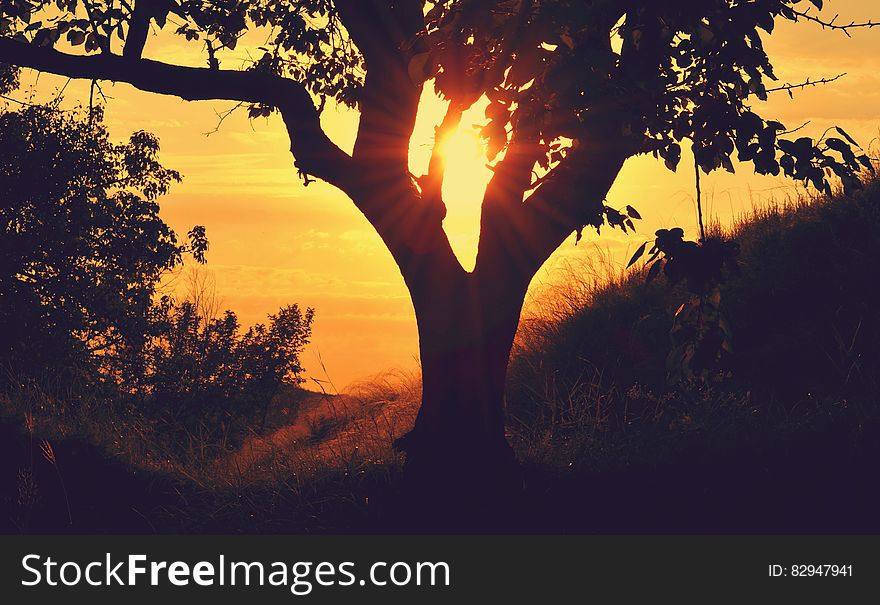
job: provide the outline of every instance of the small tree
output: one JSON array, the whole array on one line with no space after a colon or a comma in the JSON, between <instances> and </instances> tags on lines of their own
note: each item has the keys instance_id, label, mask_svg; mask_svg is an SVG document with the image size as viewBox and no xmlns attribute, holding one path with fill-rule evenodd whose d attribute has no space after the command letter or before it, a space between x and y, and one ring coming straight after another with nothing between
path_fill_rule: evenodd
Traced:
<instances>
[{"instance_id":1,"label":"small tree","mask_svg":"<svg viewBox=\"0 0 880 605\"><path fill-rule=\"evenodd\" d=\"M790 140L785 126L756 114L753 105L773 91L793 88L768 84L776 78L762 41L778 19L849 30L821 18L822 0L285 0L218 2L143 0L117 4L112 0L4 2L0 22L0 61L72 77L127 82L143 90L189 99L226 99L249 104L252 117L279 111L287 128L297 169L306 183L320 178L343 190L376 229L396 261L412 297L419 331L423 386L421 407L414 430L400 442L411 467L442 481L444 475L485 489L494 477L511 477L512 457L504 435L503 395L508 357L526 290L537 269L572 232L608 223L627 229L638 215L606 207L605 196L627 158L650 152L675 170L682 158L682 142L689 139L700 170L733 169L734 154L763 174L783 173L828 191L830 172L851 188L867 158L853 151L854 141L842 131L818 141L806 137ZM485 95L490 101L483 130L495 172L483 196L481 230L475 269L466 272L455 257L444 230L443 158L436 146L427 174L414 179L409 166L409 143L423 87L430 81L449 106L438 134L457 126L463 111ZM145 58L150 27L183 38L202 50L205 67L174 65ZM352 154L341 150L321 129L320 112L326 99L358 108L360 121ZM219 69L223 51L236 47L250 31L264 44L244 70Z\"/></svg>"},{"instance_id":2,"label":"small tree","mask_svg":"<svg viewBox=\"0 0 880 605\"><path fill-rule=\"evenodd\" d=\"M206 315L205 310L189 299L179 303L165 296L153 309L147 341L141 347L129 349L115 360L120 387L139 400L138 406L149 416L180 424L180 429L186 430L198 424L214 428L222 424L265 425L272 399L283 384L297 386L303 382L300 355L310 339L314 310L308 307L304 312L295 304L286 306L268 317L268 323L259 323L242 333L236 313L226 310L219 318Z\"/></svg>"}]
</instances>

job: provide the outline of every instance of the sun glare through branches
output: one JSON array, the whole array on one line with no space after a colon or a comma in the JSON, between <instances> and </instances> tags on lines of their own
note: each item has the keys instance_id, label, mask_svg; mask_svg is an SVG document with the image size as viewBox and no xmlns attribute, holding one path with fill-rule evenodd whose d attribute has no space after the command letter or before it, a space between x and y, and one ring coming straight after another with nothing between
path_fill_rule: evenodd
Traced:
<instances>
[{"instance_id":1,"label":"sun glare through branches","mask_svg":"<svg viewBox=\"0 0 880 605\"><path fill-rule=\"evenodd\" d=\"M492 175L486 153L486 144L479 136L479 129L486 121L484 114L488 100L484 98L463 114L459 128L446 134L440 144L440 149L445 165L445 176L443 184L443 199L448 210L444 225L455 253L466 269L470 270L474 265L479 233L480 212L483 194ZM419 114L410 149L410 163L412 172L417 175L425 174L435 139L435 127L441 123L447 105L438 98L431 87L427 87L421 101Z\"/></svg>"}]
</instances>

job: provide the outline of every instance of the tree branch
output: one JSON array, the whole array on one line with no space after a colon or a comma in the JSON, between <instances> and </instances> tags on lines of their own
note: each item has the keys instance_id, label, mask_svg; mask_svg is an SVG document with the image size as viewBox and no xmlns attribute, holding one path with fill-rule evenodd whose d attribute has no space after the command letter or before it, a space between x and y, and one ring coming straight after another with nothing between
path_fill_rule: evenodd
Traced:
<instances>
[{"instance_id":1,"label":"tree branch","mask_svg":"<svg viewBox=\"0 0 880 605\"><path fill-rule=\"evenodd\" d=\"M445 138L460 125L463 112L463 108L455 102L451 101L440 125L435 128L434 142L428 168L428 173L418 179L421 190L422 199L428 204L437 205L445 219L446 209L442 196L442 190L445 174L445 161L442 148Z\"/></svg>"},{"instance_id":2,"label":"tree branch","mask_svg":"<svg viewBox=\"0 0 880 605\"><path fill-rule=\"evenodd\" d=\"M511 276L516 278L522 259L511 262L511 238L527 236L524 232L515 236L514 232L519 231L518 216L522 211L523 198L531 182L533 167L545 148L530 133L515 129L513 139L508 145L504 158L495 165L493 174L484 193L481 211L480 230L477 254L477 267L485 266L494 267L493 272L497 272L499 267L509 267L512 271Z\"/></svg>"},{"instance_id":3,"label":"tree branch","mask_svg":"<svg viewBox=\"0 0 880 605\"><path fill-rule=\"evenodd\" d=\"M606 120L607 124L596 126L586 133L524 202L516 204L497 205L487 209L484 202L483 224L477 263L477 271L497 271L500 267L512 279L527 279L526 284L552 253L573 231L588 224L601 223L605 198L627 158L634 154L635 147L615 129L616 121Z\"/></svg>"},{"instance_id":4,"label":"tree branch","mask_svg":"<svg viewBox=\"0 0 880 605\"><path fill-rule=\"evenodd\" d=\"M253 71L218 70L171 65L146 59L135 59L106 54L86 56L63 53L47 47L40 47L6 38L0 38L0 61L72 78L124 82L144 91L180 97L185 100L225 100L272 105L280 110L290 135L292 151L300 170L331 183L345 190L350 158L329 139L321 128L319 115L309 94L301 83L269 74Z\"/></svg>"},{"instance_id":5,"label":"tree branch","mask_svg":"<svg viewBox=\"0 0 880 605\"><path fill-rule=\"evenodd\" d=\"M557 169L559 173L537 188L531 196L523 203L517 224L519 228L527 230L522 240L522 253L532 275L566 239L572 232L596 221L601 225L605 199L625 161L632 153L628 150L611 146L604 147L602 141L595 144L571 150L568 155Z\"/></svg>"},{"instance_id":6,"label":"tree branch","mask_svg":"<svg viewBox=\"0 0 880 605\"><path fill-rule=\"evenodd\" d=\"M360 101L361 118L354 148L353 156L360 161L384 166L394 172L394 178L408 178L409 141L414 127L422 86L410 78L408 67L411 58L418 46L417 35L424 27L421 3L415 0L403 0L391 5L385 0L337 0L336 5L342 22L363 55L367 73Z\"/></svg>"},{"instance_id":7,"label":"tree branch","mask_svg":"<svg viewBox=\"0 0 880 605\"><path fill-rule=\"evenodd\" d=\"M410 77L409 67L412 56L428 50L419 36L425 25L420 0L337 0L336 5L340 19L364 57L367 74L359 101L360 121L353 153L358 172L356 190L349 192L389 248L415 298L422 296L419 292L425 275L443 273L458 275L463 271L452 250L442 224L445 213L440 205L431 203L418 193L411 179L409 167L409 146L421 97L422 83Z\"/></svg>"},{"instance_id":8,"label":"tree branch","mask_svg":"<svg viewBox=\"0 0 880 605\"><path fill-rule=\"evenodd\" d=\"M849 37L852 37L849 30L861 28L872 28L880 25L880 22L869 21L860 23L852 22L843 25L835 23L840 15L835 15L830 21L826 21L805 11L801 11L790 9L793 14L808 21L819 24L823 29L827 28L829 29L841 31Z\"/></svg>"},{"instance_id":9,"label":"tree branch","mask_svg":"<svg viewBox=\"0 0 880 605\"><path fill-rule=\"evenodd\" d=\"M410 81L403 52L373 64L368 72L368 88L361 109L360 153L354 159L337 147L322 131L319 114L307 90L301 83L267 73L177 66L151 60L100 54L90 56L74 55L0 37L0 61L73 78L125 82L141 90L193 100L217 99L270 105L279 109L287 127L296 164L302 172L327 181L345 192L374 227L393 255L411 289L419 290L419 276L440 271L455 275L462 271L442 227L442 214L421 200L410 179L408 168L408 147L420 96L420 87Z\"/></svg>"},{"instance_id":10,"label":"tree branch","mask_svg":"<svg viewBox=\"0 0 880 605\"><path fill-rule=\"evenodd\" d=\"M764 93L768 93L786 91L790 93L794 90L801 89L811 86L817 86L831 83L847 75L846 73L841 73L836 76L828 78L823 78L812 81L808 79L804 82L797 84L786 84L777 87L764 89Z\"/></svg>"}]
</instances>

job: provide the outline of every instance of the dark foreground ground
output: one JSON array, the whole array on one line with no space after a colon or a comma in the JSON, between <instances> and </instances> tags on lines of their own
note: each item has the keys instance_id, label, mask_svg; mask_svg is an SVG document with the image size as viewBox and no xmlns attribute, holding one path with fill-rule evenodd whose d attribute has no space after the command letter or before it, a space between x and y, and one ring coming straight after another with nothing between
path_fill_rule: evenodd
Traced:
<instances>
[{"instance_id":1,"label":"dark foreground ground","mask_svg":"<svg viewBox=\"0 0 880 605\"><path fill-rule=\"evenodd\" d=\"M439 519L402 505L408 500L393 481L362 482L358 505L332 495L317 512L316 525L332 532L420 532L424 531L594 533L869 533L880 531L880 480L877 463L880 458L880 426L861 426L856 442L848 431L832 430L791 437L776 443L756 443L753 450L722 453L698 438L683 447L677 464L600 473L563 473L535 467L525 468L526 488L522 496L507 503L507 508L484 515L469 494L461 494L462 509L474 511L471 519ZM7 423L0 428L0 477L2 488L0 527L4 533L166 533L170 532L235 533L254 530L254 520L218 516L215 524L202 520L188 528L187 522L215 506L208 495L177 479L133 471L105 457L97 448L72 441L55 441L52 445L59 468L48 462L36 443L32 448L28 437ZM275 510L276 519L264 526L268 531L298 533L305 530L295 511ZM33 467L32 481L21 474Z\"/></svg>"}]
</instances>

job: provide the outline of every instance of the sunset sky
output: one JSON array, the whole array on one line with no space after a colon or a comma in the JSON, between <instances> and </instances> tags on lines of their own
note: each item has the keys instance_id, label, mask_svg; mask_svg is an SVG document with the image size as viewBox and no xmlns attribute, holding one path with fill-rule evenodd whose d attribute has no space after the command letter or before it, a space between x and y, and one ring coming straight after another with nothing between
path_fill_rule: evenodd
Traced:
<instances>
[{"instance_id":1,"label":"sunset sky","mask_svg":"<svg viewBox=\"0 0 880 605\"><path fill-rule=\"evenodd\" d=\"M219 115L233 104L222 102L185 102L180 99L139 92L127 85L106 83L103 88L108 98L106 120L114 138L122 140L135 130L146 129L160 137L163 163L182 172L185 180L161 201L163 218L182 235L194 224L205 224L211 244L207 262L224 307L235 310L245 325L258 321L284 304L295 303L316 308L313 340L303 359L309 377L332 381L336 388L386 370L416 368L417 336L413 311L400 274L378 236L346 197L321 181L304 188L296 175L280 116L249 122L244 109L229 116L215 133ZM793 100L779 92L766 104L755 101L760 113L793 128L809 121L805 134L817 136L830 126L840 125L876 155L880 120L880 29L854 31L850 40L842 32L822 31L816 24L784 22L773 36L765 36L766 46L782 83L848 74L832 84L796 92ZM590 231L576 248L572 236L533 282L533 290L558 279L565 261L604 254L623 266L633 250L660 227L681 226L692 237L696 227L693 176L687 156L675 175L650 157L629 160L608 197L609 206L634 205L644 217L635 236L603 229L601 237ZM449 212L445 225L454 249L466 267L472 267L476 244L480 196L487 177L471 126L483 119L479 106L464 118L461 132L451 144L446 193ZM718 173L702 179L708 216L725 223L771 198L782 200L798 190L787 179L755 177L744 165L734 175ZM413 172L423 173L434 129L444 107L427 93L412 146ZM322 121L332 139L350 151L358 118L356 113L327 106ZM832 0L825 14L841 13L840 21L880 19L880 7L875 0ZM147 56L162 61L192 63L191 51L176 42L153 36L147 43ZM88 82L71 82L63 92L68 105L88 101ZM42 75L37 86L38 98L48 98L66 79ZM234 57L226 57L223 67L239 67Z\"/></svg>"}]
</instances>

